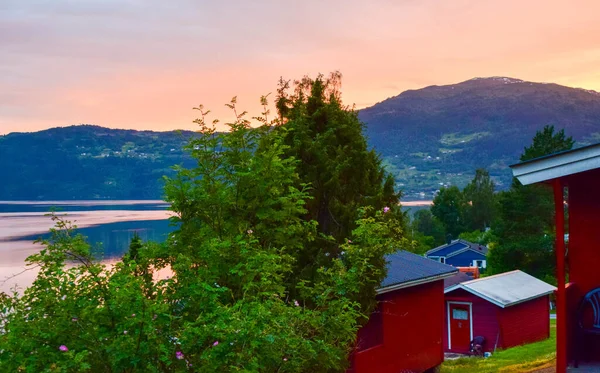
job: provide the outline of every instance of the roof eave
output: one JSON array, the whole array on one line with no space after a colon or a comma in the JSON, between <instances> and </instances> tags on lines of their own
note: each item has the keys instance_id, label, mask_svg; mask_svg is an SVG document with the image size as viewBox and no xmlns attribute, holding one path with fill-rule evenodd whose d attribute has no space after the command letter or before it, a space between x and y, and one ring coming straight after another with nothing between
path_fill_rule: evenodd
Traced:
<instances>
[{"instance_id":1,"label":"roof eave","mask_svg":"<svg viewBox=\"0 0 600 373\"><path fill-rule=\"evenodd\" d=\"M468 292L502 308L506 308L512 306L522 303L544 296L548 295L553 293L556 289L552 290L542 293L510 303L504 303L500 302L481 293L462 284L458 284L448 288L444 290L444 295L450 292L458 289L462 289Z\"/></svg>"},{"instance_id":2,"label":"roof eave","mask_svg":"<svg viewBox=\"0 0 600 373\"><path fill-rule=\"evenodd\" d=\"M452 276L456 274L459 270L453 270L455 271L445 273L438 275L428 277L410 281L381 288L377 289L376 292L378 295L390 292L397 290L415 286L424 284L447 278Z\"/></svg>"},{"instance_id":3,"label":"roof eave","mask_svg":"<svg viewBox=\"0 0 600 373\"><path fill-rule=\"evenodd\" d=\"M576 149L569 151L524 162L509 166L512 168L513 174L523 185L527 185L550 180L594 169L600 168L600 144Z\"/></svg>"}]
</instances>

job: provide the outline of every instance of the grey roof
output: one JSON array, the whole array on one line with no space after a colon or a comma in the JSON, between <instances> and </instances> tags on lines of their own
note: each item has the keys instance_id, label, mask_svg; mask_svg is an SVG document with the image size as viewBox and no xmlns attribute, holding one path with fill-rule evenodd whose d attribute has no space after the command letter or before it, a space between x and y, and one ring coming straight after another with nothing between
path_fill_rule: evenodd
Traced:
<instances>
[{"instance_id":1,"label":"grey roof","mask_svg":"<svg viewBox=\"0 0 600 373\"><path fill-rule=\"evenodd\" d=\"M458 272L452 276L444 279L444 287L445 289L463 282L470 281L474 278L463 272Z\"/></svg>"},{"instance_id":2,"label":"grey roof","mask_svg":"<svg viewBox=\"0 0 600 373\"><path fill-rule=\"evenodd\" d=\"M442 279L450 276L458 271L455 267L440 263L416 254L401 250L393 254L386 256L388 272L386 278L382 281L380 289L378 289L378 293L382 293L398 289Z\"/></svg>"},{"instance_id":3,"label":"grey roof","mask_svg":"<svg viewBox=\"0 0 600 373\"><path fill-rule=\"evenodd\" d=\"M487 246L470 242L462 239L456 239L458 240L453 240L448 244L441 245L427 251L426 254L428 256L435 254L435 252L451 246L456 246L456 249L451 252L454 253L460 250L466 249L470 249L477 252L487 256L488 250Z\"/></svg>"},{"instance_id":4,"label":"grey roof","mask_svg":"<svg viewBox=\"0 0 600 373\"><path fill-rule=\"evenodd\" d=\"M445 289L445 293L460 289L467 291L503 308L507 307L550 294L556 290L556 287L546 283L526 273L519 270L513 271L460 283Z\"/></svg>"},{"instance_id":5,"label":"grey roof","mask_svg":"<svg viewBox=\"0 0 600 373\"><path fill-rule=\"evenodd\" d=\"M514 176L524 185L532 184L562 177L582 172L600 168L600 143L571 150L556 153L527 161L516 164L511 166Z\"/></svg>"}]
</instances>

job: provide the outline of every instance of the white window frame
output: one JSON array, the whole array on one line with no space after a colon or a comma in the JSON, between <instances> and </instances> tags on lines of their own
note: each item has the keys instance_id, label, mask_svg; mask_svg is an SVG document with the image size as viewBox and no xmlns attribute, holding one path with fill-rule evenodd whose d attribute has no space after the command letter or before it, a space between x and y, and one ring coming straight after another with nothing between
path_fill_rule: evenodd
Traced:
<instances>
[{"instance_id":1,"label":"white window frame","mask_svg":"<svg viewBox=\"0 0 600 373\"><path fill-rule=\"evenodd\" d=\"M474 340L473 339L473 324L472 303L470 302L448 301L447 302L447 320L448 346L448 350L451 350L451 323L450 306L451 304L455 304L468 305L469 307L470 334L470 341Z\"/></svg>"}]
</instances>

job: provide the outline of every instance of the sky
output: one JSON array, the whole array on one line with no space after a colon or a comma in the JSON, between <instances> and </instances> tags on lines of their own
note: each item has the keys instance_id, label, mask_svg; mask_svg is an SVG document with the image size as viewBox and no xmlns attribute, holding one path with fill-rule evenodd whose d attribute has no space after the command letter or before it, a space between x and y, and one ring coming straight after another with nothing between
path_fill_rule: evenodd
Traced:
<instances>
[{"instance_id":1,"label":"sky","mask_svg":"<svg viewBox=\"0 0 600 373\"><path fill-rule=\"evenodd\" d=\"M35 131L47 128L86 123L108 127L157 130L194 129L197 112L191 109L201 104L212 111L211 116L227 123L233 116L224 105L234 96L238 97L238 107L258 116L260 96L275 91L280 77L294 79L339 70L343 75L342 91L345 104L367 107L409 89L455 83L475 77L504 76L539 82L549 82L600 91L600 1L596 0L300 0L209 1L203 0L0 0L0 133Z\"/></svg>"}]
</instances>

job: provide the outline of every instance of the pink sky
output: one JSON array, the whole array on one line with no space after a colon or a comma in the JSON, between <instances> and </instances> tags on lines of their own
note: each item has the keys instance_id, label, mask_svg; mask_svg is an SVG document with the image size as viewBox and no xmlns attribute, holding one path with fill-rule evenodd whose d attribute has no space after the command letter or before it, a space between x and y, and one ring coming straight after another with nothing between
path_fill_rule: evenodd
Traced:
<instances>
[{"instance_id":1,"label":"pink sky","mask_svg":"<svg viewBox=\"0 0 600 373\"><path fill-rule=\"evenodd\" d=\"M259 95L274 92L279 77L293 78L338 70L344 75L343 92L345 103L365 107L406 90L434 84L451 84L478 76L507 76L533 81L551 82L600 91L600 2L596 0L446 0L292 1L270 0L247 1L157 0L1 0L0 8L0 134L85 123L109 127L161 130L195 128L192 107L202 103L223 121L232 118L223 104L236 94L241 108L257 116Z\"/></svg>"}]
</instances>

